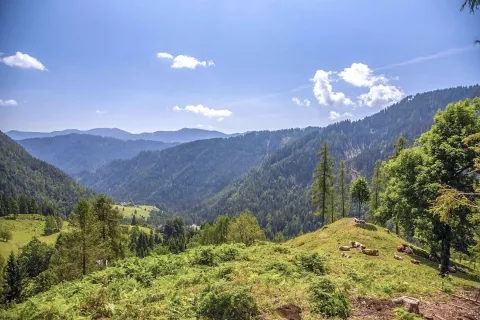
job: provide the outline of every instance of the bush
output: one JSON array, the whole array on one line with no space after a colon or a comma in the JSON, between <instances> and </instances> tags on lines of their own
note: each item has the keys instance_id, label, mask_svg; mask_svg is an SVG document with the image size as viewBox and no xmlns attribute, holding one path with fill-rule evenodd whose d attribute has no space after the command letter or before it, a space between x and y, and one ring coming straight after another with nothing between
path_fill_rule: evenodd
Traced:
<instances>
[{"instance_id":1,"label":"bush","mask_svg":"<svg viewBox=\"0 0 480 320\"><path fill-rule=\"evenodd\" d=\"M5 227L3 226L1 227L0 228L0 240L7 242L12 239L12 232Z\"/></svg>"},{"instance_id":2,"label":"bush","mask_svg":"<svg viewBox=\"0 0 480 320\"><path fill-rule=\"evenodd\" d=\"M350 314L350 310L349 303L345 295L337 290L335 284L327 278L322 277L312 284L309 291L312 311L322 314L329 317L338 317L344 319L348 318Z\"/></svg>"},{"instance_id":3,"label":"bush","mask_svg":"<svg viewBox=\"0 0 480 320\"><path fill-rule=\"evenodd\" d=\"M394 311L395 316L394 320L421 320L424 318L418 317L416 315L409 312L404 308L395 308Z\"/></svg>"},{"instance_id":4,"label":"bush","mask_svg":"<svg viewBox=\"0 0 480 320\"><path fill-rule=\"evenodd\" d=\"M295 258L295 263L298 268L302 270L314 273L318 275L324 275L327 271L325 258L316 253L311 254L303 254Z\"/></svg>"},{"instance_id":5,"label":"bush","mask_svg":"<svg viewBox=\"0 0 480 320\"><path fill-rule=\"evenodd\" d=\"M213 250L210 248L204 248L206 249L201 249L196 252L193 262L193 264L199 265L214 266L218 263L215 262L215 256Z\"/></svg>"},{"instance_id":6,"label":"bush","mask_svg":"<svg viewBox=\"0 0 480 320\"><path fill-rule=\"evenodd\" d=\"M290 250L288 248L280 246L276 246L273 248L273 252L282 254L286 254L290 253Z\"/></svg>"},{"instance_id":7,"label":"bush","mask_svg":"<svg viewBox=\"0 0 480 320\"><path fill-rule=\"evenodd\" d=\"M232 319L241 320L255 319L259 316L259 311L256 303L252 295L249 287L239 286L233 286L227 283L214 284L216 285L207 287L203 292L200 298L197 311L197 318L203 319L220 320L228 320Z\"/></svg>"},{"instance_id":8,"label":"bush","mask_svg":"<svg viewBox=\"0 0 480 320\"><path fill-rule=\"evenodd\" d=\"M266 267L267 272L268 271L272 271L278 274L280 274L284 276L288 276L292 275L295 271L293 266L285 262L277 261L269 263Z\"/></svg>"},{"instance_id":9,"label":"bush","mask_svg":"<svg viewBox=\"0 0 480 320\"><path fill-rule=\"evenodd\" d=\"M217 254L219 259L222 261L226 262L229 261L233 261L237 259L240 253L238 249L232 246L224 246L219 249Z\"/></svg>"}]
</instances>

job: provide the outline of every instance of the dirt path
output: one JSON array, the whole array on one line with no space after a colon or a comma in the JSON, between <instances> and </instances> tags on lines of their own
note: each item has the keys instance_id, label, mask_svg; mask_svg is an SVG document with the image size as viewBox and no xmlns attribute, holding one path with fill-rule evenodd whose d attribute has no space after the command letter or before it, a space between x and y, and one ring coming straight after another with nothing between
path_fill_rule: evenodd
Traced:
<instances>
[{"instance_id":1,"label":"dirt path","mask_svg":"<svg viewBox=\"0 0 480 320\"><path fill-rule=\"evenodd\" d=\"M420 304L420 313L424 319L439 320L480 320L480 297L478 297L478 302L476 303L470 300L476 300L479 291L464 291L462 294L457 296L444 294L445 293L438 294L428 300L422 300ZM390 300L386 300L369 298L363 298L359 297L352 301L353 313L351 319L365 320L370 319L374 319L385 320L394 318L393 308L399 307Z\"/></svg>"}]
</instances>

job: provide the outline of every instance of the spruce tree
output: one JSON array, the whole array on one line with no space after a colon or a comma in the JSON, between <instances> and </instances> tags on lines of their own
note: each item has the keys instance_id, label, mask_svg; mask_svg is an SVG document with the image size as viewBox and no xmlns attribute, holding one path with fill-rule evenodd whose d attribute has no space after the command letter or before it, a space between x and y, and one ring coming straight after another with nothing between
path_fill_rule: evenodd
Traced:
<instances>
[{"instance_id":1,"label":"spruce tree","mask_svg":"<svg viewBox=\"0 0 480 320\"><path fill-rule=\"evenodd\" d=\"M340 205L340 209L342 217L343 218L347 216L349 211L349 190L347 182L347 173L345 161L341 160L340 167L338 177L338 190Z\"/></svg>"},{"instance_id":2,"label":"spruce tree","mask_svg":"<svg viewBox=\"0 0 480 320\"><path fill-rule=\"evenodd\" d=\"M369 213L373 219L375 212L379 207L380 205L380 194L384 191L385 187L385 182L382 164L381 160L376 160L376 164L372 178L372 187L370 201L369 209Z\"/></svg>"},{"instance_id":3,"label":"spruce tree","mask_svg":"<svg viewBox=\"0 0 480 320\"><path fill-rule=\"evenodd\" d=\"M351 191L351 196L353 201L357 203L358 207L358 214L359 218L361 217L361 213L362 205L369 200L370 196L370 191L367 180L363 177L361 176L355 180L352 184Z\"/></svg>"},{"instance_id":4,"label":"spruce tree","mask_svg":"<svg viewBox=\"0 0 480 320\"><path fill-rule=\"evenodd\" d=\"M6 266L4 270L4 287L3 289L5 302L17 302L21 301L22 297L23 290L25 286L25 281L24 276L19 264L18 260L12 250L9 256Z\"/></svg>"},{"instance_id":5,"label":"spruce tree","mask_svg":"<svg viewBox=\"0 0 480 320\"><path fill-rule=\"evenodd\" d=\"M328 202L330 196L333 191L333 169L334 159L328 155L328 147L326 141L322 146L321 151L316 156L320 158L320 162L317 166L314 172L314 178L312 190L312 204L317 206L317 214L319 214L321 218L322 225L326 224L325 223L325 218L331 209Z\"/></svg>"}]
</instances>

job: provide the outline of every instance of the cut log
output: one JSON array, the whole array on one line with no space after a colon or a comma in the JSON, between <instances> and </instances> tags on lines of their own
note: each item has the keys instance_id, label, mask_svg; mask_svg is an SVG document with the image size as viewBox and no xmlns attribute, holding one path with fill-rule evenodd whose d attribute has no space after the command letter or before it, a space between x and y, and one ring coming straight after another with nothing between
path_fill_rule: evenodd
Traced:
<instances>
[{"instance_id":1,"label":"cut log","mask_svg":"<svg viewBox=\"0 0 480 320\"><path fill-rule=\"evenodd\" d=\"M344 251L350 251L350 247L348 246L341 246L340 245L339 250Z\"/></svg>"},{"instance_id":2,"label":"cut log","mask_svg":"<svg viewBox=\"0 0 480 320\"><path fill-rule=\"evenodd\" d=\"M408 311L408 312L412 313L419 314L419 306L420 300L412 297L407 296L403 296L403 297L395 299L392 301L396 304L400 304L404 306Z\"/></svg>"}]
</instances>

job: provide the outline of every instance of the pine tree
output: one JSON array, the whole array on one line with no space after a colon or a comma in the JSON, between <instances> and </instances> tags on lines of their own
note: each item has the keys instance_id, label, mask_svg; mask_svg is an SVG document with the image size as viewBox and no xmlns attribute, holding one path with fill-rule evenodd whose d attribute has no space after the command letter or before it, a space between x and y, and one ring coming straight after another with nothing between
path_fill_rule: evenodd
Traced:
<instances>
[{"instance_id":1,"label":"pine tree","mask_svg":"<svg viewBox=\"0 0 480 320\"><path fill-rule=\"evenodd\" d=\"M338 190L340 205L340 209L342 217L343 218L347 216L349 211L349 190L347 182L347 173L345 161L341 160L340 167L338 175Z\"/></svg>"},{"instance_id":2,"label":"pine tree","mask_svg":"<svg viewBox=\"0 0 480 320\"><path fill-rule=\"evenodd\" d=\"M131 224L133 226L137 225L136 216L136 214L133 214Z\"/></svg>"},{"instance_id":3,"label":"pine tree","mask_svg":"<svg viewBox=\"0 0 480 320\"><path fill-rule=\"evenodd\" d=\"M86 275L88 270L88 266L92 259L96 259L95 251L98 247L99 243L98 238L98 221L92 210L92 205L83 197L77 204L74 210L76 217L74 223L75 233L81 246L82 275Z\"/></svg>"},{"instance_id":4,"label":"pine tree","mask_svg":"<svg viewBox=\"0 0 480 320\"><path fill-rule=\"evenodd\" d=\"M24 276L17 259L12 251L9 256L6 266L4 270L4 287L3 289L5 302L17 302L21 301L24 288L25 284Z\"/></svg>"},{"instance_id":5,"label":"pine tree","mask_svg":"<svg viewBox=\"0 0 480 320\"><path fill-rule=\"evenodd\" d=\"M326 141L322 146L321 151L317 155L320 159L320 163L318 164L314 172L314 178L312 192L312 204L317 206L317 214L319 214L321 218L322 225L326 224L325 223L325 218L328 213L331 209L328 203L328 199L333 191L333 167L334 159L328 155L328 147Z\"/></svg>"},{"instance_id":6,"label":"pine tree","mask_svg":"<svg viewBox=\"0 0 480 320\"><path fill-rule=\"evenodd\" d=\"M123 234L120 222L122 215L118 209L114 207L113 201L104 194L100 194L93 202L93 210L97 220L98 220L100 231L100 237L102 242L102 246L107 250L107 258L115 257L113 258L122 257L124 254L124 248L123 239L129 236Z\"/></svg>"},{"instance_id":7,"label":"pine tree","mask_svg":"<svg viewBox=\"0 0 480 320\"><path fill-rule=\"evenodd\" d=\"M370 200L369 211L370 216L373 218L376 210L380 207L380 194L384 191L385 187L385 182L382 164L381 160L376 160L376 164L372 178L372 188Z\"/></svg>"}]
</instances>

